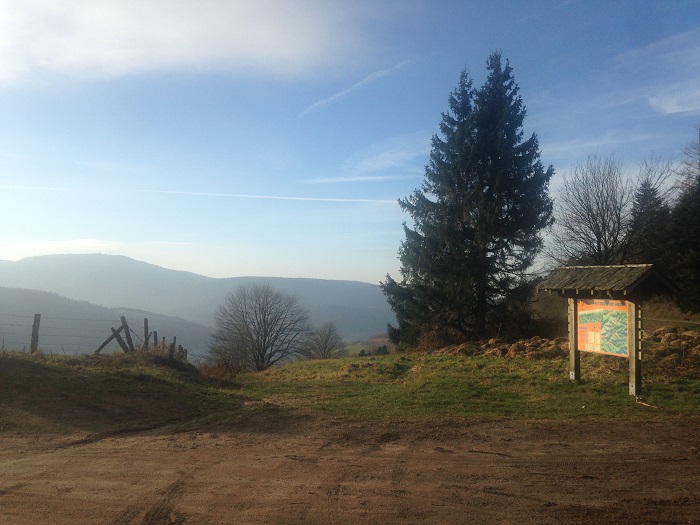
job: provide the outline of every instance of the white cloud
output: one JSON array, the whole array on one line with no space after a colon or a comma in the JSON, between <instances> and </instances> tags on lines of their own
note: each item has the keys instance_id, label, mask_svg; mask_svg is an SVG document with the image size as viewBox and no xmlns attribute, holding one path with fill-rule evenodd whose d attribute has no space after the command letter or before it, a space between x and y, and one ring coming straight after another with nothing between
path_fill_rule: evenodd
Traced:
<instances>
[{"instance_id":1,"label":"white cloud","mask_svg":"<svg viewBox=\"0 0 700 525\"><path fill-rule=\"evenodd\" d=\"M0 0L0 82L9 83L29 78L37 74L54 73L79 77L106 78L152 70L188 69L194 70L259 71L276 75L294 75L338 59L345 51L357 51L361 44L349 27L357 27L348 20L354 16L346 3L328 3L309 0L138 0Z\"/></svg>"}]
</instances>

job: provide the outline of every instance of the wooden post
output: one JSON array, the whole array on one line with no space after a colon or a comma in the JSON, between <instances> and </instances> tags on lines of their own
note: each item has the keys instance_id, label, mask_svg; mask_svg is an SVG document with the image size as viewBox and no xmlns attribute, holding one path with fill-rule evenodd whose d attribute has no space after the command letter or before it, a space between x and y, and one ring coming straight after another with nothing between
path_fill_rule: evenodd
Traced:
<instances>
[{"instance_id":1,"label":"wooden post","mask_svg":"<svg viewBox=\"0 0 700 525\"><path fill-rule=\"evenodd\" d=\"M569 297L568 300L568 329L570 357L569 362L570 380L580 382L581 378L580 359L580 352L578 346L578 316L577 299Z\"/></svg>"},{"instance_id":2,"label":"wooden post","mask_svg":"<svg viewBox=\"0 0 700 525\"><path fill-rule=\"evenodd\" d=\"M144 318L144 346L146 350L148 349L149 345L149 339L148 322L148 318Z\"/></svg>"},{"instance_id":3,"label":"wooden post","mask_svg":"<svg viewBox=\"0 0 700 525\"><path fill-rule=\"evenodd\" d=\"M173 341L169 348L169 359L172 360L174 359L175 350L176 346L176 336L175 338L174 336Z\"/></svg>"},{"instance_id":4,"label":"wooden post","mask_svg":"<svg viewBox=\"0 0 700 525\"><path fill-rule=\"evenodd\" d=\"M154 349L157 349L158 347L158 335L157 331L153 331L153 343Z\"/></svg>"},{"instance_id":5,"label":"wooden post","mask_svg":"<svg viewBox=\"0 0 700 525\"><path fill-rule=\"evenodd\" d=\"M126 321L125 316L121 316L121 321L124 328L125 335L128 347L128 351L133 352L131 353L135 352L132 339L131 337L130 330Z\"/></svg>"},{"instance_id":6,"label":"wooden post","mask_svg":"<svg viewBox=\"0 0 700 525\"><path fill-rule=\"evenodd\" d=\"M628 343L629 365L629 395L639 397L642 392L641 336L642 312L641 304L636 301L628 301Z\"/></svg>"},{"instance_id":7,"label":"wooden post","mask_svg":"<svg viewBox=\"0 0 700 525\"><path fill-rule=\"evenodd\" d=\"M122 338L119 334L120 329L119 331L114 329L115 328L111 328L113 336L117 341L120 346L125 353L129 353L129 349L128 347Z\"/></svg>"},{"instance_id":8,"label":"wooden post","mask_svg":"<svg viewBox=\"0 0 700 525\"><path fill-rule=\"evenodd\" d=\"M31 338L30 345L30 353L33 354L37 351L38 347L39 328L40 324L41 314L34 314L34 318L33 322Z\"/></svg>"},{"instance_id":9,"label":"wooden post","mask_svg":"<svg viewBox=\"0 0 700 525\"><path fill-rule=\"evenodd\" d=\"M115 337L115 332L118 334L122 329L123 331L123 326L119 326L121 327L115 331L112 327L112 335L109 336L98 348L95 352L95 354L99 354L104 347L106 347L116 336Z\"/></svg>"}]
</instances>

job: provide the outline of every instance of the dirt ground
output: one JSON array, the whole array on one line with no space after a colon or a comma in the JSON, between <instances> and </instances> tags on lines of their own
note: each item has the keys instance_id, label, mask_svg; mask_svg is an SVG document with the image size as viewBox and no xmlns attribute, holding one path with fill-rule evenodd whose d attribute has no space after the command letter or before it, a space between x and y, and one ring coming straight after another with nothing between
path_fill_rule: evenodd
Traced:
<instances>
[{"instance_id":1,"label":"dirt ground","mask_svg":"<svg viewBox=\"0 0 700 525\"><path fill-rule=\"evenodd\" d=\"M669 418L656 423L604 422L485 421L436 425L409 425L357 424L272 410L252 412L222 423L179 426L120 433L86 434L34 419L31 415L0 407L0 523L16 525L57 524L145 525L150 524L309 524L588 523L700 523L700 418Z\"/></svg>"}]
</instances>

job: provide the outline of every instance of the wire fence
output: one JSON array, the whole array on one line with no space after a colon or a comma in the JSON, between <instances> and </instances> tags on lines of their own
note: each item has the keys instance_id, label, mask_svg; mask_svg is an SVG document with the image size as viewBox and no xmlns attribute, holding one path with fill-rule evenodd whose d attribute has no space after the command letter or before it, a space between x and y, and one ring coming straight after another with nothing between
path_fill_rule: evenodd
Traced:
<instances>
[{"instance_id":1,"label":"wire fence","mask_svg":"<svg viewBox=\"0 0 700 525\"><path fill-rule=\"evenodd\" d=\"M91 353L98 349L112 334L115 326L119 328L122 324L122 319L106 318L76 318L41 316L38 347L44 351L53 353L76 354ZM11 314L0 312L0 350L7 350L30 351L35 316ZM146 333L139 334L129 327L130 335L136 346L144 346ZM117 339L113 339L101 351L107 353L122 349Z\"/></svg>"}]
</instances>

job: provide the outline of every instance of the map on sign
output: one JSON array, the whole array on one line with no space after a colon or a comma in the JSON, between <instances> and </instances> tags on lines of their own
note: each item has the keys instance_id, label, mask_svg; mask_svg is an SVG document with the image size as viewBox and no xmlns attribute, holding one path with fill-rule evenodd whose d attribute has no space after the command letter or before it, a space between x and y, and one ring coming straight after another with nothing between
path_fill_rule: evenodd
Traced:
<instances>
[{"instance_id":1,"label":"map on sign","mask_svg":"<svg viewBox=\"0 0 700 525\"><path fill-rule=\"evenodd\" d=\"M578 318L578 346L580 351L608 354L623 356L628 356L628 309L626 301L599 299L577 300Z\"/></svg>"}]
</instances>

